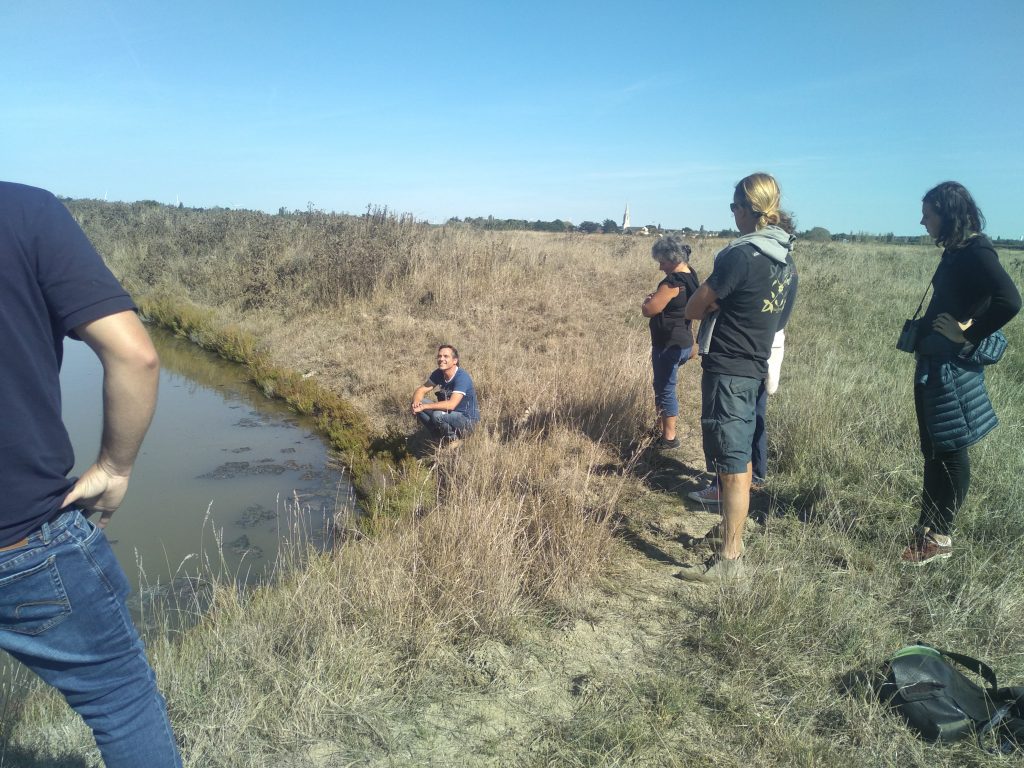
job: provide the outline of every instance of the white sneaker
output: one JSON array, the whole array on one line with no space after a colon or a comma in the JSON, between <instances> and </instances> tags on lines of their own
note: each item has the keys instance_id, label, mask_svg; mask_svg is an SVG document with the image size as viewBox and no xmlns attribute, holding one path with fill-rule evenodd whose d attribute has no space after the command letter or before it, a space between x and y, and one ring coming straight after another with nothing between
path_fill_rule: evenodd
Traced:
<instances>
[{"instance_id":1,"label":"white sneaker","mask_svg":"<svg viewBox=\"0 0 1024 768\"><path fill-rule=\"evenodd\" d=\"M687 494L688 498L703 503L701 504L715 505L720 504L720 489L717 482L713 482L709 485L700 491L692 491Z\"/></svg>"}]
</instances>

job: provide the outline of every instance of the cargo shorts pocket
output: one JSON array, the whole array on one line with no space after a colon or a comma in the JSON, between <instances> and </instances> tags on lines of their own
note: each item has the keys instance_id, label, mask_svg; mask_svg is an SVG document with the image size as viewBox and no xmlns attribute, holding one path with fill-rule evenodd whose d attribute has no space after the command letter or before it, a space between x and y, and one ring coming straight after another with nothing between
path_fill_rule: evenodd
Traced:
<instances>
[{"instance_id":1,"label":"cargo shorts pocket","mask_svg":"<svg viewBox=\"0 0 1024 768\"><path fill-rule=\"evenodd\" d=\"M40 564L26 570L0 579L0 629L27 635L38 635L59 623L71 614L71 606L58 571L55 557L51 556Z\"/></svg>"},{"instance_id":2,"label":"cargo shorts pocket","mask_svg":"<svg viewBox=\"0 0 1024 768\"><path fill-rule=\"evenodd\" d=\"M701 425L704 453L709 456L721 457L725 451L725 444L723 438L723 432L721 422L714 418L701 418Z\"/></svg>"}]
</instances>

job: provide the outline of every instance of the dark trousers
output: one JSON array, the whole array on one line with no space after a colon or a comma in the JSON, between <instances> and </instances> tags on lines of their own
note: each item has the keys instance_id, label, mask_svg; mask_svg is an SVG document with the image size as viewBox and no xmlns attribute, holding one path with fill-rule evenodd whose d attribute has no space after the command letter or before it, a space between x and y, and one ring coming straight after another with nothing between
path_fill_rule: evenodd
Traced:
<instances>
[{"instance_id":1,"label":"dark trousers","mask_svg":"<svg viewBox=\"0 0 1024 768\"><path fill-rule=\"evenodd\" d=\"M753 438L751 459L752 467L752 482L757 483L764 483L767 477L768 461L768 443L766 429L766 416L768 397L766 386L763 380L758 391L755 414L755 429Z\"/></svg>"},{"instance_id":2,"label":"dark trousers","mask_svg":"<svg viewBox=\"0 0 1024 768\"><path fill-rule=\"evenodd\" d=\"M919 519L919 526L926 527L941 535L949 535L956 515L965 501L970 486L970 462L967 448L949 452L937 452L928 434L923 405L922 387L914 386L915 410L919 427L921 450L924 457L924 478L922 494L922 507Z\"/></svg>"}]
</instances>

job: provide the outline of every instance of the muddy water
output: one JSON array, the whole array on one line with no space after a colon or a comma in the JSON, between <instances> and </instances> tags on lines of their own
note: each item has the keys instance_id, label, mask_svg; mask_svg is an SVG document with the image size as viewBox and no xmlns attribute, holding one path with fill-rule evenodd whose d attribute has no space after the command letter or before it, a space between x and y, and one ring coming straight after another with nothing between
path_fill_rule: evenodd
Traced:
<instances>
[{"instance_id":1,"label":"muddy water","mask_svg":"<svg viewBox=\"0 0 1024 768\"><path fill-rule=\"evenodd\" d=\"M299 417L246 382L244 368L223 361L170 334L150 328L163 362L156 415L136 463L127 497L107 528L107 535L135 590L151 595L197 575L225 571L248 583L267 577L281 541L299 535L321 546L329 537L331 519L350 503L350 492L341 472L310 420ZM67 339L61 377L65 419L75 450L77 475L95 459L100 439L102 368L85 344Z\"/></svg>"}]
</instances>

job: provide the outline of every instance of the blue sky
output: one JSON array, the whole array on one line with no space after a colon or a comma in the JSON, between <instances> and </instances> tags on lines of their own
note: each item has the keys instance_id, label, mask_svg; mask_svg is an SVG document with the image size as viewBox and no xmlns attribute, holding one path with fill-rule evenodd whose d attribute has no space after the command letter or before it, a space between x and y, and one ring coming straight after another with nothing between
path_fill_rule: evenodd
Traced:
<instances>
[{"instance_id":1,"label":"blue sky","mask_svg":"<svg viewBox=\"0 0 1024 768\"><path fill-rule=\"evenodd\" d=\"M992 236L1024 237L1020 191L1024 168L1024 3L1020 0L902 0L733 2L437 2L151 2L147 0L34 0L0 5L1 178L49 188L58 195L276 210L308 207L357 213L374 203L439 223L452 216L619 221L628 202L634 224L659 223L666 227L728 227L732 184L755 169L774 173L801 228L917 234L922 193L939 181L954 179L968 185L987 215Z\"/></svg>"}]
</instances>

